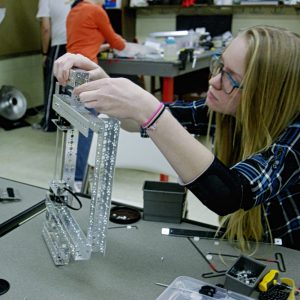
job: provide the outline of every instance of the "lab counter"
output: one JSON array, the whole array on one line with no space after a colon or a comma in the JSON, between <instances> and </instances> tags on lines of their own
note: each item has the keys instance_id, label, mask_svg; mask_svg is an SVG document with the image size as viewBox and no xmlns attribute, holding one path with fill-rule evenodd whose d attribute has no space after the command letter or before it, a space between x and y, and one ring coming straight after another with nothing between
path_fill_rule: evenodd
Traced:
<instances>
[{"instance_id":1,"label":"lab counter","mask_svg":"<svg viewBox=\"0 0 300 300\"><path fill-rule=\"evenodd\" d=\"M42 237L41 232L44 215L42 214L23 225L1 238L0 243L1 259L0 277L10 282L10 289L5 295L5 299L37 299L92 300L96 299L107 300L119 299L128 300L154 300L163 292L163 288L154 284L157 282L169 284L176 278L180 276L189 276L210 283L224 283L225 276L206 279L202 278L201 274L212 272L208 265L186 238L165 236L161 235L161 228L170 225L178 227L178 225L153 222L140 221L136 223L137 229L118 228L112 229L115 225L111 225L108 234L106 255L102 256L98 253L93 253L90 260L72 262L68 265L58 267L54 265ZM274 256L274 252L279 252L283 255L287 272L281 275L294 278L299 285L300 267L298 263L300 256L300 252L274 246L272 250L269 245L263 245L257 256L269 258ZM217 246L214 240L200 240L196 244L204 253L211 252L235 254L235 250L225 242L220 242ZM226 268L216 256L213 262L219 270ZM187 228L197 228L189 224L181 224L180 227ZM230 265L235 261L224 257L225 261ZM269 268L276 268L275 264L269 264Z\"/></svg>"},{"instance_id":2,"label":"lab counter","mask_svg":"<svg viewBox=\"0 0 300 300\"><path fill-rule=\"evenodd\" d=\"M173 101L174 91L174 77L186 74L209 67L211 59L211 52L207 51L198 56L195 64L188 59L184 65L184 67L180 61L165 61L162 59L151 60L149 59L139 59L135 58L133 59L127 58L99 59L98 62L101 67L109 74L140 75L144 75L154 77L160 77L163 79L162 96L162 100L165 102L169 102Z\"/></svg>"},{"instance_id":3,"label":"lab counter","mask_svg":"<svg viewBox=\"0 0 300 300\"><path fill-rule=\"evenodd\" d=\"M202 274L211 273L218 276L200 253L215 253L219 255L212 255L211 263L220 271L229 268L237 259L225 256L220 258L219 254L239 255L238 249L225 241L201 238L191 242L188 238L162 235L161 230L165 227L172 227L199 230L208 230L197 225L186 222L178 224L155 222L140 220L129 228L125 225L110 223L107 235L106 253L104 257L99 253L92 253L91 259L86 261L74 261L64 266L55 266L49 253L42 236L42 230L45 217L45 213L41 213L0 238L0 278L7 280L11 287L1 298L11 300L35 300L39 299L90 300L98 299L105 300L154 300L164 291L164 287L159 286L154 283L170 284L178 276L189 276L211 284L224 284L225 276L203 278ZM300 259L300 252L282 247L265 244L261 244L258 251L254 256L274 260L276 253L281 253L283 258L286 271L281 273L281 277L292 277L300 286L300 267L298 263ZM88 222L89 200L82 197L83 209L73 213L76 219L83 229ZM31 193L34 198L38 197L40 190L32 188ZM272 269L277 268L277 263L271 262L267 263L267 267Z\"/></svg>"},{"instance_id":4,"label":"lab counter","mask_svg":"<svg viewBox=\"0 0 300 300\"><path fill-rule=\"evenodd\" d=\"M154 76L165 77L174 77L185 74L202 69L208 67L211 59L211 52L209 51L200 55L195 64L193 68L193 62L188 61L182 70L180 61L165 61L162 59L147 59L127 58L99 59L98 62L99 64L107 73L112 74L140 75Z\"/></svg>"},{"instance_id":5,"label":"lab counter","mask_svg":"<svg viewBox=\"0 0 300 300\"><path fill-rule=\"evenodd\" d=\"M0 189L5 190L8 188L13 188L16 195L20 196L21 199L0 201L0 237L8 228L6 223L11 219L15 218L17 223L40 211L44 205L43 201L45 198L47 190L43 188L38 187L3 178L0 178ZM19 214L22 215L18 218L15 217ZM28 209L28 214L24 213ZM10 223L13 224L13 222Z\"/></svg>"}]
</instances>

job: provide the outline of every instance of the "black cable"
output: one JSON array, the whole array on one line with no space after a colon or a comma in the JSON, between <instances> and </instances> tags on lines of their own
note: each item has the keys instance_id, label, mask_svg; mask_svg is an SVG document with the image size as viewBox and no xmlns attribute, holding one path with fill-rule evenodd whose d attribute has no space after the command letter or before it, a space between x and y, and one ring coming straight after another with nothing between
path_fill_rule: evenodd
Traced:
<instances>
[{"instance_id":1,"label":"black cable","mask_svg":"<svg viewBox=\"0 0 300 300\"><path fill-rule=\"evenodd\" d=\"M207 259L205 255L197 246L193 241L191 238L187 238L189 241L193 246L196 250L202 257L208 265L212 271L213 271L220 274L226 274L224 273L228 270L217 270L215 266Z\"/></svg>"},{"instance_id":2,"label":"black cable","mask_svg":"<svg viewBox=\"0 0 300 300\"><path fill-rule=\"evenodd\" d=\"M213 273L215 272L203 273L201 276L204 278L209 278L218 277L225 276L226 274L225 270L224 269L224 273Z\"/></svg>"},{"instance_id":3,"label":"black cable","mask_svg":"<svg viewBox=\"0 0 300 300\"><path fill-rule=\"evenodd\" d=\"M282 253L278 252L275 253L275 258L277 261L278 270L281 272L286 272L286 268Z\"/></svg>"},{"instance_id":4,"label":"black cable","mask_svg":"<svg viewBox=\"0 0 300 300\"><path fill-rule=\"evenodd\" d=\"M73 191L65 187L64 186L64 190L65 190L71 194L77 201L79 205L79 207L78 208L71 206L67 203L64 201L62 201L67 207L73 210L80 210L82 207L82 203L75 193L73 193Z\"/></svg>"}]
</instances>

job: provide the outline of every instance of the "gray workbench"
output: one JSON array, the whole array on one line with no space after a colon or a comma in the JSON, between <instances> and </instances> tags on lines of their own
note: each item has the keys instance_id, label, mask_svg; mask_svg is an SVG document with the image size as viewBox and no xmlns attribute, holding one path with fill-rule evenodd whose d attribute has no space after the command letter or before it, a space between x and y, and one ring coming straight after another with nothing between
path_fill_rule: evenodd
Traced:
<instances>
[{"instance_id":1,"label":"gray workbench","mask_svg":"<svg viewBox=\"0 0 300 300\"><path fill-rule=\"evenodd\" d=\"M46 192L47 190L45 189L22 183L16 181L10 180L4 178L0 178L0 188L5 189L11 187L15 189L20 193L21 199L20 201L6 201L0 202L0 224L15 216L17 214L27 209L45 199Z\"/></svg>"},{"instance_id":2,"label":"gray workbench","mask_svg":"<svg viewBox=\"0 0 300 300\"><path fill-rule=\"evenodd\" d=\"M156 91L155 86L155 80L152 79L156 77L155 76L163 78L162 95L162 100L165 102L172 102L174 98L174 78L177 76L182 75L203 69L208 67L210 63L211 59L211 52L207 51L200 55L197 60L197 61L193 68L193 62L187 61L184 68L180 68L181 64L179 61L171 62L173 61L165 61L162 59L151 60L145 59L113 58L114 59L99 59L98 62L101 67L110 75L120 74L127 75L142 75L151 76L151 93L154 93Z\"/></svg>"},{"instance_id":3,"label":"gray workbench","mask_svg":"<svg viewBox=\"0 0 300 300\"><path fill-rule=\"evenodd\" d=\"M72 300L92 300L96 299L107 300L155 300L165 289L153 283L158 282L169 284L178 276L189 276L210 283L224 283L224 277L204 279L200 276L204 273L211 272L211 269L187 238L161 235L161 227L176 227L203 230L201 227L187 223L175 224L144 221L142 220L136 223L137 229L115 228L116 224L110 224L107 237L106 255L102 256L98 253L93 253L90 260L73 262L68 265L59 267L55 266L49 253L41 233L45 216L44 212L0 238L0 278L7 280L10 284L10 289L0 299L11 300L49 300L57 299ZM274 259L274 252L282 252L288 272L281 273L281 277L292 277L300 285L300 268L299 264L300 252L281 247L262 244L256 256ZM237 250L224 241L201 239L194 242L203 253L212 252L232 254L238 254ZM73 213L83 229L87 226L88 220L89 200L82 198L83 209ZM224 257L227 266L225 266L218 256L214 256L213 262L218 270L226 269L233 264L235 260ZM38 198L41 191L32 187L30 193L33 198ZM270 263L268 268L276 268L276 264Z\"/></svg>"},{"instance_id":4,"label":"gray workbench","mask_svg":"<svg viewBox=\"0 0 300 300\"><path fill-rule=\"evenodd\" d=\"M101 67L109 74L141 75L153 76L166 77L174 77L185 74L202 69L208 67L211 60L211 52L207 51L209 52L205 52L198 58L194 68L192 68L192 63L188 61L184 70L179 70L180 63L179 61L173 62L169 61L165 61L162 59L153 60L143 59L115 58L111 59L99 59L98 62Z\"/></svg>"}]
</instances>

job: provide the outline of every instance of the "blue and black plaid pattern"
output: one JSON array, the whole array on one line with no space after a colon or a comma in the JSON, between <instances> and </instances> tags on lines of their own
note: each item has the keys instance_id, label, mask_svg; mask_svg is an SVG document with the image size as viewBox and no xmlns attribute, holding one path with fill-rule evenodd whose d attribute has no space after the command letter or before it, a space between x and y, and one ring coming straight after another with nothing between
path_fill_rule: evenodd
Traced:
<instances>
[{"instance_id":1,"label":"blue and black plaid pattern","mask_svg":"<svg viewBox=\"0 0 300 300\"><path fill-rule=\"evenodd\" d=\"M300 250L300 115L296 119L269 148L246 159L234 165L231 169L237 171L246 178L250 185L253 197L253 206L263 204L270 227L272 232L273 238L281 238L285 246L291 247ZM207 127L208 117L204 99L188 103L181 101L177 101L168 105L170 110L173 115L190 133L203 135L207 134ZM211 132L213 133L214 127Z\"/></svg>"},{"instance_id":2,"label":"blue and black plaid pattern","mask_svg":"<svg viewBox=\"0 0 300 300\"><path fill-rule=\"evenodd\" d=\"M233 168L247 178L250 184L253 197L253 206L260 204L264 205L273 236L284 239L284 245L291 245L295 248L300 249L300 115L281 135L276 142L264 151L253 155L245 160L236 164Z\"/></svg>"},{"instance_id":3,"label":"blue and black plaid pattern","mask_svg":"<svg viewBox=\"0 0 300 300\"><path fill-rule=\"evenodd\" d=\"M208 115L208 108L205 104L205 99L201 99L196 101L191 102L187 102L180 100L165 105L167 106L172 114L181 124L184 127L191 133L197 135L207 135L208 123L209 120ZM213 125L210 132L210 136L214 134L215 126Z\"/></svg>"}]
</instances>

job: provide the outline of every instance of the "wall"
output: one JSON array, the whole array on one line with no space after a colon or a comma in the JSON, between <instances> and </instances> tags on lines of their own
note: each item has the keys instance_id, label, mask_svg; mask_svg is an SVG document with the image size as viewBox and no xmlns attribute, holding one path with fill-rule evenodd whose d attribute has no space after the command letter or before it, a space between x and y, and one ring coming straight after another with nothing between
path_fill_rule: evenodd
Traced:
<instances>
[{"instance_id":1,"label":"wall","mask_svg":"<svg viewBox=\"0 0 300 300\"><path fill-rule=\"evenodd\" d=\"M43 85L42 60L41 55L30 55L28 56L23 56L8 58L0 61L0 86L5 85L10 85L15 87L23 93L27 100L28 107L34 107L39 106L43 104Z\"/></svg>"},{"instance_id":2,"label":"wall","mask_svg":"<svg viewBox=\"0 0 300 300\"><path fill-rule=\"evenodd\" d=\"M15 55L40 50L39 25L35 17L36 12L38 4L38 0L0 0L0 7L6 8L6 15L3 21L0 26L0 56L11 55Z\"/></svg>"},{"instance_id":3,"label":"wall","mask_svg":"<svg viewBox=\"0 0 300 300\"><path fill-rule=\"evenodd\" d=\"M136 34L139 41L140 42L144 42L149 33L153 32L166 31L171 31L175 30L176 26L176 15L173 13L159 14L155 13L151 14L143 14L141 11L137 10L136 21Z\"/></svg>"},{"instance_id":4,"label":"wall","mask_svg":"<svg viewBox=\"0 0 300 300\"><path fill-rule=\"evenodd\" d=\"M34 107L43 104L43 80L41 55L37 54L40 50L40 39L39 22L35 17L38 5L38 0L0 0L0 7L6 8L6 15L3 21L0 25L0 86L5 85L12 85L21 91L25 96L28 103L28 107Z\"/></svg>"},{"instance_id":5,"label":"wall","mask_svg":"<svg viewBox=\"0 0 300 300\"><path fill-rule=\"evenodd\" d=\"M236 14L233 18L232 27L232 31L235 36L239 30L243 28L255 25L267 25L278 26L283 27L300 34L300 15L263 15L243 14Z\"/></svg>"},{"instance_id":6,"label":"wall","mask_svg":"<svg viewBox=\"0 0 300 300\"><path fill-rule=\"evenodd\" d=\"M300 15L295 13L291 15L281 14L263 14L253 11L255 12L247 14L243 13L242 14L236 13L233 15L232 26L232 31L235 35L240 29L254 25L258 25L261 24L278 26L287 28L300 34ZM176 26L176 13L169 12L164 14L154 13L153 14L145 13L145 10L137 10L136 31L139 41L144 41L150 32L163 31L170 31L175 30Z\"/></svg>"}]
</instances>

